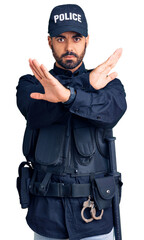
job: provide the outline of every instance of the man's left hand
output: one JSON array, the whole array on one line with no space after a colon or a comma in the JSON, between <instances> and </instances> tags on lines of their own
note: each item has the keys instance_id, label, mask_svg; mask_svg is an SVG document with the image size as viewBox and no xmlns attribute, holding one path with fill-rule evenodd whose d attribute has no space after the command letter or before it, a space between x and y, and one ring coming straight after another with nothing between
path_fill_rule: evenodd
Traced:
<instances>
[{"instance_id":1,"label":"man's left hand","mask_svg":"<svg viewBox=\"0 0 144 240\"><path fill-rule=\"evenodd\" d=\"M119 48L103 63L97 67L90 73L89 78L89 79L91 86L97 90L104 88L109 82L113 80L117 77L117 73L115 72L114 72L110 74L109 73L112 69L113 68L114 68L122 54L122 48Z\"/></svg>"}]
</instances>

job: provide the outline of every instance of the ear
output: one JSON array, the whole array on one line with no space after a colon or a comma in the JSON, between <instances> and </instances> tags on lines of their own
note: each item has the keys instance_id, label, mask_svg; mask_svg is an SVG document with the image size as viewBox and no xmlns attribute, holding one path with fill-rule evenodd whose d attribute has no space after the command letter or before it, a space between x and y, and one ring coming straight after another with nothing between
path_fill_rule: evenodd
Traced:
<instances>
[{"instance_id":1,"label":"ear","mask_svg":"<svg viewBox=\"0 0 144 240\"><path fill-rule=\"evenodd\" d=\"M88 46L89 42L89 34L86 38L86 48Z\"/></svg>"},{"instance_id":2,"label":"ear","mask_svg":"<svg viewBox=\"0 0 144 240\"><path fill-rule=\"evenodd\" d=\"M51 49L52 47L52 39L49 35L48 38L48 43L50 47Z\"/></svg>"}]
</instances>

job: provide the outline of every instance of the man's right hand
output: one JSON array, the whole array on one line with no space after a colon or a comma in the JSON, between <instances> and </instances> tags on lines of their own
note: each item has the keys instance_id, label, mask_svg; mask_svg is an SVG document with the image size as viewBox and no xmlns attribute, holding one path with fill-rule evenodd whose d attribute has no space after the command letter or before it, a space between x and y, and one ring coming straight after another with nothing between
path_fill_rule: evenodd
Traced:
<instances>
[{"instance_id":1,"label":"man's right hand","mask_svg":"<svg viewBox=\"0 0 144 240\"><path fill-rule=\"evenodd\" d=\"M113 80L117 77L117 73L115 72L114 72L110 74L109 73L114 66L115 66L122 54L122 48L119 48L103 63L94 69L90 74L89 79L90 83L94 89L98 90L105 87L109 82Z\"/></svg>"},{"instance_id":2,"label":"man's right hand","mask_svg":"<svg viewBox=\"0 0 144 240\"><path fill-rule=\"evenodd\" d=\"M43 64L41 66L35 59L33 60L29 59L29 64L32 71L39 82L41 83L44 88L45 93L44 94L38 93L31 93L30 97L39 100L44 100L55 103L60 102L65 102L69 99L70 95L70 90L66 88L54 77L49 73L47 69Z\"/></svg>"}]
</instances>

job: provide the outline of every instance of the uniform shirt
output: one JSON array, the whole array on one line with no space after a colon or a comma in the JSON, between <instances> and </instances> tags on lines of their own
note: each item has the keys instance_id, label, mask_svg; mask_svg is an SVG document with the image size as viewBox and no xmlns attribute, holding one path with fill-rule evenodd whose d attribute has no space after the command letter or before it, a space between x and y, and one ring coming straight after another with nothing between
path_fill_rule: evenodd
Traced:
<instances>
[{"instance_id":1,"label":"uniform shirt","mask_svg":"<svg viewBox=\"0 0 144 240\"><path fill-rule=\"evenodd\" d=\"M37 92L44 93L43 87L35 77L29 74L21 77L17 87L17 104L19 109L26 119L29 127L35 129L42 128L57 122L64 122L66 118L67 114L74 114L88 121L95 126L103 128L113 128L117 123L124 113L126 109L125 91L119 79L115 79L102 89L96 90L89 84L89 75L91 70L86 70L83 62L78 70L73 73L70 71L59 68L54 64L54 68L49 72L65 86L70 86L76 88L76 96L73 102L69 104L57 103L53 103L42 100L36 100L29 97L32 92ZM105 209L104 214L102 219L97 221L95 220L87 224L82 219L80 213L84 202L88 198L63 198L32 196L26 219L29 226L36 232L41 235L52 238L62 238L60 239L68 238L71 240L76 240L87 237L110 233L113 226L112 208ZM77 177L73 177L69 174L63 176L53 175L51 181L53 182L76 183L89 183L89 176ZM86 209L86 218L90 218L90 213Z\"/></svg>"}]
</instances>

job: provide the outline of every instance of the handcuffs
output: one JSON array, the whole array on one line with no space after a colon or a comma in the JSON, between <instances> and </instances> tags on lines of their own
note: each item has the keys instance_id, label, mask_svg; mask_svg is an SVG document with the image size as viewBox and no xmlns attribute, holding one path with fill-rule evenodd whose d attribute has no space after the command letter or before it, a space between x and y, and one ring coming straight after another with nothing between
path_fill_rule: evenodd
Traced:
<instances>
[{"instance_id":1,"label":"handcuffs","mask_svg":"<svg viewBox=\"0 0 144 240\"><path fill-rule=\"evenodd\" d=\"M100 215L98 216L96 216L96 209L94 203L94 201L91 201L90 196L89 196L88 200L83 202L83 207L81 211L81 216L83 220L87 223L88 223L94 220L94 219L97 220L101 220L104 212L104 211L102 208ZM86 208L91 208L90 212L92 217L92 218L87 219L87 218L84 217L84 212Z\"/></svg>"}]
</instances>

